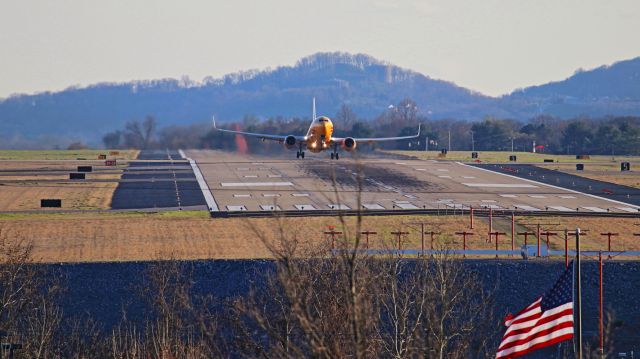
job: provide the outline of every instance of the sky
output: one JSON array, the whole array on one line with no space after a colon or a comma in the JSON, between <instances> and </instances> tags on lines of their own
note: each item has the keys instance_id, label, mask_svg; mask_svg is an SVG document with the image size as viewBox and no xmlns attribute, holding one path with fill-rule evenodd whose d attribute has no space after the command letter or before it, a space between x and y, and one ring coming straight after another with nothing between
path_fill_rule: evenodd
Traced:
<instances>
[{"instance_id":1,"label":"sky","mask_svg":"<svg viewBox=\"0 0 640 359\"><path fill-rule=\"evenodd\" d=\"M0 99L11 94L61 90L70 86L85 86L93 83L189 77L197 82L208 76L218 77L231 72L295 64L298 59L322 51L339 51L366 54L438 79L443 79L488 95L501 95L519 88L563 79L573 74L576 69L588 69L640 56L640 0L442 0L314 0L233 0L172 1L166 0L2 0L0 6Z\"/></svg>"}]
</instances>

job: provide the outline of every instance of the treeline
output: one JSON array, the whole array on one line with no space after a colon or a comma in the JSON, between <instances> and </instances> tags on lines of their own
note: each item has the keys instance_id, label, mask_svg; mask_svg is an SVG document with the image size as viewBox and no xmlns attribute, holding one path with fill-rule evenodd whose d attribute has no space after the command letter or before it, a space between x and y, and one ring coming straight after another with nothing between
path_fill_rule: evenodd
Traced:
<instances>
[{"instance_id":1,"label":"treeline","mask_svg":"<svg viewBox=\"0 0 640 359\"><path fill-rule=\"evenodd\" d=\"M462 121L454 119L432 120L419 114L417 104L410 99L405 99L371 119L362 118L345 104L332 118L337 136L368 137L403 136L415 134L419 123L423 126L419 140L381 143L374 146L390 149L417 150L437 150L446 148L450 150L505 151L531 151L535 144L537 151L559 154L607 154L640 155L640 117L631 116L598 118L583 117L566 120L550 116L542 115L526 121L508 119L488 118L475 122ZM106 134L103 138L104 145L109 148L205 148L235 150L246 147L251 152L280 150L282 145L275 143L264 143L252 138L243 138L213 130L208 123L188 126L171 126L156 130L154 117L147 117L143 122L135 121L129 122L123 130ZM294 118L276 117L261 121L256 116L246 116L241 122L226 124L228 128L251 132L286 135L306 133L310 122L310 118Z\"/></svg>"}]
</instances>

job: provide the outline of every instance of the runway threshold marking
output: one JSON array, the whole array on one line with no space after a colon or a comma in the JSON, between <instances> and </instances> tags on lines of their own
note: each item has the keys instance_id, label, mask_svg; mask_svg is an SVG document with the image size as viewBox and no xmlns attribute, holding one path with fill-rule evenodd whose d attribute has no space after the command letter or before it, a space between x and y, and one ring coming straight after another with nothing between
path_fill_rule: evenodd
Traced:
<instances>
[{"instance_id":1,"label":"runway threshold marking","mask_svg":"<svg viewBox=\"0 0 640 359\"><path fill-rule=\"evenodd\" d=\"M222 182L219 184L223 187L259 187L280 186L293 186L293 183L289 182Z\"/></svg>"},{"instance_id":2,"label":"runway threshold marking","mask_svg":"<svg viewBox=\"0 0 640 359\"><path fill-rule=\"evenodd\" d=\"M580 207L589 210L593 212L599 212L597 213L608 212L606 211L608 210L593 206L584 206Z\"/></svg>"},{"instance_id":3,"label":"runway threshold marking","mask_svg":"<svg viewBox=\"0 0 640 359\"><path fill-rule=\"evenodd\" d=\"M571 211L573 210L564 206L547 206L550 208L559 211Z\"/></svg>"},{"instance_id":4,"label":"runway threshold marking","mask_svg":"<svg viewBox=\"0 0 640 359\"><path fill-rule=\"evenodd\" d=\"M189 161L189 163L193 171L206 202L209 209L209 211L213 211L217 212L220 210L206 181L199 168L196 161L186 156L183 150L178 150L181 157Z\"/></svg>"}]
</instances>

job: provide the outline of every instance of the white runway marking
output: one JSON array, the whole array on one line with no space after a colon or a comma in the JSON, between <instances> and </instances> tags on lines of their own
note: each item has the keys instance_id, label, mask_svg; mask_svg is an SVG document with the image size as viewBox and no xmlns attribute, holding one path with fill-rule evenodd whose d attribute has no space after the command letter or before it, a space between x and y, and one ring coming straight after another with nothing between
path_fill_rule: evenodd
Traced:
<instances>
[{"instance_id":1,"label":"white runway marking","mask_svg":"<svg viewBox=\"0 0 640 359\"><path fill-rule=\"evenodd\" d=\"M250 198L251 196L251 194L233 194L233 197L236 198Z\"/></svg>"},{"instance_id":2,"label":"white runway marking","mask_svg":"<svg viewBox=\"0 0 640 359\"><path fill-rule=\"evenodd\" d=\"M437 177L442 178L449 178L449 179L453 177L446 175L441 175Z\"/></svg>"},{"instance_id":3,"label":"white runway marking","mask_svg":"<svg viewBox=\"0 0 640 359\"><path fill-rule=\"evenodd\" d=\"M495 205L492 204L483 206L484 207L492 209L496 209L497 210L502 209L504 208L498 205Z\"/></svg>"},{"instance_id":4,"label":"white runway marking","mask_svg":"<svg viewBox=\"0 0 640 359\"><path fill-rule=\"evenodd\" d=\"M496 203L496 201L494 200L481 200L481 202L486 203Z\"/></svg>"},{"instance_id":5,"label":"white runway marking","mask_svg":"<svg viewBox=\"0 0 640 359\"><path fill-rule=\"evenodd\" d=\"M426 169L424 168L415 168L416 171L426 171Z\"/></svg>"},{"instance_id":6,"label":"white runway marking","mask_svg":"<svg viewBox=\"0 0 640 359\"><path fill-rule=\"evenodd\" d=\"M394 200L393 202L397 204L406 204L411 202L404 200L403 200Z\"/></svg>"},{"instance_id":7,"label":"white runway marking","mask_svg":"<svg viewBox=\"0 0 640 359\"><path fill-rule=\"evenodd\" d=\"M410 203L400 203L396 202L396 206L402 209L417 209L420 208Z\"/></svg>"},{"instance_id":8,"label":"white runway marking","mask_svg":"<svg viewBox=\"0 0 640 359\"><path fill-rule=\"evenodd\" d=\"M474 179L477 177L471 176L462 176L462 178L467 179Z\"/></svg>"},{"instance_id":9,"label":"white runway marking","mask_svg":"<svg viewBox=\"0 0 640 359\"><path fill-rule=\"evenodd\" d=\"M327 205L330 209L343 210L348 210L351 209L347 206L343 204L327 204Z\"/></svg>"},{"instance_id":10,"label":"white runway marking","mask_svg":"<svg viewBox=\"0 0 640 359\"><path fill-rule=\"evenodd\" d=\"M292 186L294 185L290 182L236 182L220 182L221 186L226 187L257 187L278 186Z\"/></svg>"},{"instance_id":11,"label":"white runway marking","mask_svg":"<svg viewBox=\"0 0 640 359\"><path fill-rule=\"evenodd\" d=\"M607 211L608 210L597 207L591 206L583 206L582 208L595 212L600 212L598 213L607 212Z\"/></svg>"},{"instance_id":12,"label":"white runway marking","mask_svg":"<svg viewBox=\"0 0 640 359\"><path fill-rule=\"evenodd\" d=\"M558 197L565 199L573 199L577 198L575 196L567 195L561 195Z\"/></svg>"},{"instance_id":13,"label":"white runway marking","mask_svg":"<svg viewBox=\"0 0 640 359\"><path fill-rule=\"evenodd\" d=\"M363 203L362 206L366 209L374 210L381 209L385 209L384 207L379 204L375 203Z\"/></svg>"},{"instance_id":14,"label":"white runway marking","mask_svg":"<svg viewBox=\"0 0 640 359\"><path fill-rule=\"evenodd\" d=\"M202 192L208 207L210 211L219 211L219 208L213 196L213 194L199 168L196 161L186 156L184 152L180 148L179 152L182 157L188 160L196 178L200 188Z\"/></svg>"},{"instance_id":15,"label":"white runway marking","mask_svg":"<svg viewBox=\"0 0 640 359\"><path fill-rule=\"evenodd\" d=\"M470 207L466 205L462 204L452 203L448 203L445 205L451 208L458 209L469 209Z\"/></svg>"},{"instance_id":16,"label":"white runway marking","mask_svg":"<svg viewBox=\"0 0 640 359\"><path fill-rule=\"evenodd\" d=\"M245 211L248 209L243 205L228 205L226 206L228 211Z\"/></svg>"},{"instance_id":17,"label":"white runway marking","mask_svg":"<svg viewBox=\"0 0 640 359\"><path fill-rule=\"evenodd\" d=\"M280 197L280 194L266 193L262 194L263 197Z\"/></svg>"},{"instance_id":18,"label":"white runway marking","mask_svg":"<svg viewBox=\"0 0 640 359\"><path fill-rule=\"evenodd\" d=\"M449 170L447 169L437 169L437 171L442 172L449 172Z\"/></svg>"},{"instance_id":19,"label":"white runway marking","mask_svg":"<svg viewBox=\"0 0 640 359\"><path fill-rule=\"evenodd\" d=\"M404 197L412 199L417 199L417 197L413 195L407 194L405 194Z\"/></svg>"},{"instance_id":20,"label":"white runway marking","mask_svg":"<svg viewBox=\"0 0 640 359\"><path fill-rule=\"evenodd\" d=\"M309 197L309 194L307 193L292 193L291 195L294 197Z\"/></svg>"},{"instance_id":21,"label":"white runway marking","mask_svg":"<svg viewBox=\"0 0 640 359\"><path fill-rule=\"evenodd\" d=\"M293 206L298 210L314 210L316 209L313 205L309 204L297 204Z\"/></svg>"},{"instance_id":22,"label":"white runway marking","mask_svg":"<svg viewBox=\"0 0 640 359\"><path fill-rule=\"evenodd\" d=\"M512 194L499 194L499 196L507 198L516 198L519 196Z\"/></svg>"},{"instance_id":23,"label":"white runway marking","mask_svg":"<svg viewBox=\"0 0 640 359\"><path fill-rule=\"evenodd\" d=\"M529 197L534 198L546 198L546 196L542 195L528 195Z\"/></svg>"},{"instance_id":24,"label":"white runway marking","mask_svg":"<svg viewBox=\"0 0 640 359\"><path fill-rule=\"evenodd\" d=\"M259 170L270 170L273 168L264 167L260 167Z\"/></svg>"},{"instance_id":25,"label":"white runway marking","mask_svg":"<svg viewBox=\"0 0 640 359\"><path fill-rule=\"evenodd\" d=\"M246 171L250 169L246 167L245 167L240 167L235 169L238 171Z\"/></svg>"},{"instance_id":26,"label":"white runway marking","mask_svg":"<svg viewBox=\"0 0 640 359\"><path fill-rule=\"evenodd\" d=\"M568 208L564 206L547 206L550 208L559 211L574 211L570 208Z\"/></svg>"},{"instance_id":27,"label":"white runway marking","mask_svg":"<svg viewBox=\"0 0 640 359\"><path fill-rule=\"evenodd\" d=\"M244 175L245 178L256 178L259 176L255 175Z\"/></svg>"},{"instance_id":28,"label":"white runway marking","mask_svg":"<svg viewBox=\"0 0 640 359\"><path fill-rule=\"evenodd\" d=\"M515 207L522 210L531 211L540 211L540 209L532 206L519 204L517 205L515 205Z\"/></svg>"},{"instance_id":29,"label":"white runway marking","mask_svg":"<svg viewBox=\"0 0 640 359\"><path fill-rule=\"evenodd\" d=\"M637 213L639 211L635 208L629 207L615 207L618 209L624 211L633 213Z\"/></svg>"},{"instance_id":30,"label":"white runway marking","mask_svg":"<svg viewBox=\"0 0 640 359\"><path fill-rule=\"evenodd\" d=\"M268 175L269 178L280 178L283 176L279 175Z\"/></svg>"},{"instance_id":31,"label":"white runway marking","mask_svg":"<svg viewBox=\"0 0 640 359\"><path fill-rule=\"evenodd\" d=\"M477 187L498 188L537 188L539 187L534 185L528 184L518 184L510 183L512 184L500 183L461 183L464 185L470 187Z\"/></svg>"},{"instance_id":32,"label":"white runway marking","mask_svg":"<svg viewBox=\"0 0 640 359\"><path fill-rule=\"evenodd\" d=\"M276 205L260 205L260 206L262 210L267 211L280 210L280 207Z\"/></svg>"}]
</instances>

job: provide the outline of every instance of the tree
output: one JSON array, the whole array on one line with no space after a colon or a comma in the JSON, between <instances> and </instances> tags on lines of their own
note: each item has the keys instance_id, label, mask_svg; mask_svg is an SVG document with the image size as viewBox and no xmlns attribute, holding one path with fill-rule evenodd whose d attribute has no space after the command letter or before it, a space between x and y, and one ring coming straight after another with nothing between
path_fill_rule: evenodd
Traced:
<instances>
[{"instance_id":1,"label":"tree","mask_svg":"<svg viewBox=\"0 0 640 359\"><path fill-rule=\"evenodd\" d=\"M345 130L353 126L358 121L356 113L347 105L343 103L335 116L336 123L341 129Z\"/></svg>"},{"instance_id":2,"label":"tree","mask_svg":"<svg viewBox=\"0 0 640 359\"><path fill-rule=\"evenodd\" d=\"M156 126L156 122L155 118L151 116L147 116L141 124L139 121L131 121L126 124L125 127L124 137L126 146L141 149L149 149Z\"/></svg>"},{"instance_id":3,"label":"tree","mask_svg":"<svg viewBox=\"0 0 640 359\"><path fill-rule=\"evenodd\" d=\"M585 154L591 153L594 149L592 145L593 134L590 129L584 121L574 120L567 127L563 132L563 142L566 153Z\"/></svg>"},{"instance_id":4,"label":"tree","mask_svg":"<svg viewBox=\"0 0 640 359\"><path fill-rule=\"evenodd\" d=\"M117 131L111 132L108 133L103 136L102 140L105 147L105 148L110 149L115 149L120 148L122 140L123 135L122 131L118 130Z\"/></svg>"}]
</instances>

